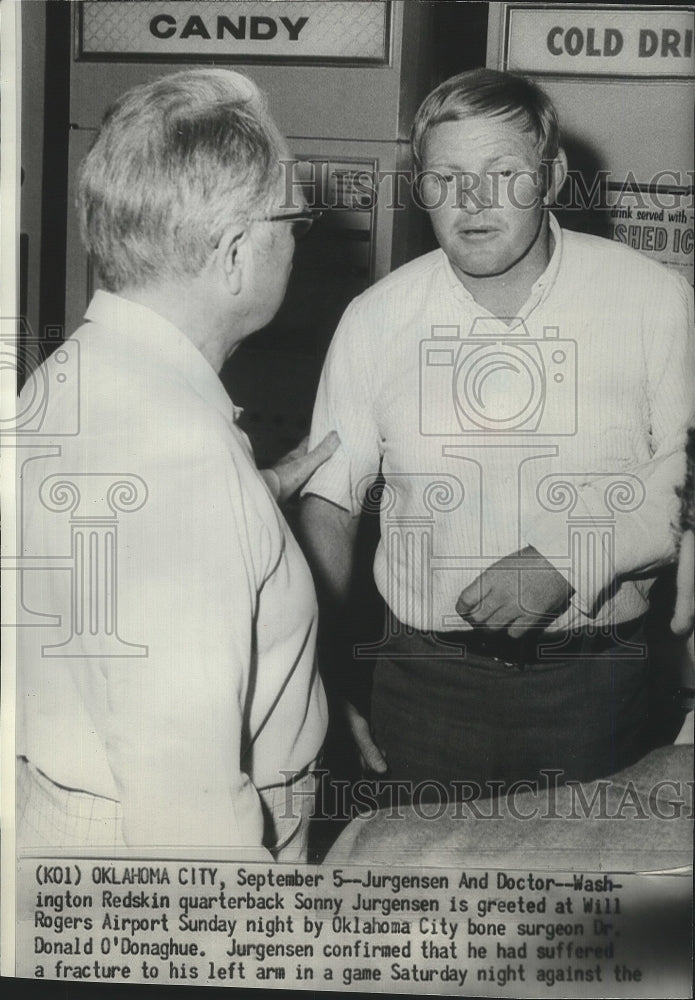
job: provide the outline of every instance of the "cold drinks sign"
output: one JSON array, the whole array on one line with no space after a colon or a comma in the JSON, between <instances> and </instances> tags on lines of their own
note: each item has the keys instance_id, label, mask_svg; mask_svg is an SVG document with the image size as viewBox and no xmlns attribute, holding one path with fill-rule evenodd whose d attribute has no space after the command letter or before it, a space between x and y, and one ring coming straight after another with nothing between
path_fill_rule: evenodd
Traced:
<instances>
[{"instance_id":1,"label":"cold drinks sign","mask_svg":"<svg viewBox=\"0 0 695 1000\"><path fill-rule=\"evenodd\" d=\"M381 63L388 60L389 3L385 2L303 2L296 0L281 2L211 2L201 1L128 3L88 0L79 7L77 58L88 60L214 60L267 60L321 62Z\"/></svg>"},{"instance_id":2,"label":"cold drinks sign","mask_svg":"<svg viewBox=\"0 0 695 1000\"><path fill-rule=\"evenodd\" d=\"M690 77L695 75L695 57L694 40L695 14L692 10L672 8L587 7L567 4L549 6L509 5L507 12L505 64L509 69L544 74L640 77Z\"/></svg>"}]
</instances>

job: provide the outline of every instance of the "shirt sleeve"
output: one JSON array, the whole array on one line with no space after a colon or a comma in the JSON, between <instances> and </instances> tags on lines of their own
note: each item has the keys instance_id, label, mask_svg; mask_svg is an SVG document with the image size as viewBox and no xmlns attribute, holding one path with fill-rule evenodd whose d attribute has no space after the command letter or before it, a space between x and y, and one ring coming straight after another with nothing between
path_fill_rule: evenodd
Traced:
<instances>
[{"instance_id":1,"label":"shirt sleeve","mask_svg":"<svg viewBox=\"0 0 695 1000\"><path fill-rule=\"evenodd\" d=\"M331 343L321 376L313 413L309 447L314 448L332 429L337 432L341 443L332 456L315 472L302 491L302 495L312 494L327 499L358 517L366 490L378 472L381 458L380 437L375 417L375 394L374 385L376 360L372 347L375 338L362 318L357 303L353 303L346 311Z\"/></svg>"},{"instance_id":2,"label":"shirt sleeve","mask_svg":"<svg viewBox=\"0 0 695 1000\"><path fill-rule=\"evenodd\" d=\"M181 433L164 443L160 434L152 437L159 454L147 466L148 499L140 510L123 517L118 572L119 624L128 638L135 637L147 647L143 658L104 658L99 669L104 681L96 684L94 660L81 669L82 694L100 730L122 805L124 837L129 845L160 847L188 845L261 847L264 824L258 794L240 763L252 692L255 650L253 626L259 587L258 553L262 544L262 525L249 526L252 505L232 459L209 432Z\"/></svg>"},{"instance_id":3,"label":"shirt sleeve","mask_svg":"<svg viewBox=\"0 0 695 1000\"><path fill-rule=\"evenodd\" d=\"M686 429L694 423L693 376L695 357L692 289L681 276L669 274L652 291L650 317L643 331L645 394L649 410L651 458L647 461L619 471L627 473L624 485L607 498L605 482L597 476L578 489L573 518L596 525L596 534L603 538L600 555L589 566L573 557L570 571L556 566L576 591L571 602L585 614L592 614L600 597L618 577L647 572L667 563L675 557L675 539L674 526L677 522L678 502L675 490L684 482ZM540 551L563 551L567 544L567 525L551 515L534 517L526 530L526 542ZM600 528L605 521L607 499L611 502L612 531L610 536Z\"/></svg>"}]
</instances>

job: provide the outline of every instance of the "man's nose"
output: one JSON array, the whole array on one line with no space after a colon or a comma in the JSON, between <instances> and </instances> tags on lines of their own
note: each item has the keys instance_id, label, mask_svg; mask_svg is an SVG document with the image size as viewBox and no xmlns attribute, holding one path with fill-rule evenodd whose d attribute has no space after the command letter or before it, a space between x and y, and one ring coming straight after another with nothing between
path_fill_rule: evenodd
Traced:
<instances>
[{"instance_id":1,"label":"man's nose","mask_svg":"<svg viewBox=\"0 0 695 1000\"><path fill-rule=\"evenodd\" d=\"M461 177L457 199L457 206L471 215L477 215L480 211L494 207L494 186L489 175L483 174L466 174Z\"/></svg>"}]
</instances>

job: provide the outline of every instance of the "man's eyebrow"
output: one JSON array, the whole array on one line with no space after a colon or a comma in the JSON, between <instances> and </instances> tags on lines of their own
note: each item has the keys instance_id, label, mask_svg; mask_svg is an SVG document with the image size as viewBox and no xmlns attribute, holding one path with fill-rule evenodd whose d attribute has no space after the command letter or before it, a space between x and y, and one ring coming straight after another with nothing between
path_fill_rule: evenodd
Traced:
<instances>
[{"instance_id":1,"label":"man's eyebrow","mask_svg":"<svg viewBox=\"0 0 695 1000\"><path fill-rule=\"evenodd\" d=\"M444 160L435 160L426 168L431 171L442 170L450 170L455 172L466 173L475 172L468 168L464 167L460 163ZM483 161L483 163L491 163L503 158L507 158L507 154L497 154Z\"/></svg>"},{"instance_id":2,"label":"man's eyebrow","mask_svg":"<svg viewBox=\"0 0 695 1000\"><path fill-rule=\"evenodd\" d=\"M432 169L436 168L457 169L461 169L459 165L447 160L434 160Z\"/></svg>"},{"instance_id":3,"label":"man's eyebrow","mask_svg":"<svg viewBox=\"0 0 695 1000\"><path fill-rule=\"evenodd\" d=\"M489 158L488 162L495 162L499 160L507 160L511 159L520 160L524 160L525 158L524 154L514 151L507 151L494 154Z\"/></svg>"}]
</instances>

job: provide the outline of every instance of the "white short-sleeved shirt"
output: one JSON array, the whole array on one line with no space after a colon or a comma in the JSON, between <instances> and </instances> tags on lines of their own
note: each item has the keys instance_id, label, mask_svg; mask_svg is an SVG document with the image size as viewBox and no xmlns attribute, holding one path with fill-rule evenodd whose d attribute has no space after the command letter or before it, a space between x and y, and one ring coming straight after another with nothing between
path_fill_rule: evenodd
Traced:
<instances>
[{"instance_id":1,"label":"white short-sleeved shirt","mask_svg":"<svg viewBox=\"0 0 695 1000\"><path fill-rule=\"evenodd\" d=\"M500 320L478 305L456 276L441 249L403 266L357 298L348 308L333 339L321 378L312 425L312 444L335 428L342 446L315 474L305 489L358 515L368 486L380 468L387 484L380 508L381 535L374 566L377 587L398 619L416 628L441 630L467 628L454 609L461 591L495 560L533 544L576 588L571 608L553 623L553 628L631 620L645 612L650 570L673 557L677 501L674 490L684 477L683 430L693 418L692 290L682 278L632 250L610 241L561 229L551 215L554 254L517 317Z\"/></svg>"},{"instance_id":2,"label":"white short-sleeved shirt","mask_svg":"<svg viewBox=\"0 0 695 1000\"><path fill-rule=\"evenodd\" d=\"M101 291L93 299L83 324L66 345L69 362L53 354L42 371L50 396L42 431L35 457L22 456L19 501L22 553L34 559L37 569L22 574L22 607L41 616L19 631L19 697L24 716L18 750L56 783L121 801L125 837L128 844L260 845L263 819L256 789L280 784L315 760L326 733L326 702L315 659L317 609L311 574L289 529L254 463L248 440L235 424L237 412L209 363L180 331L149 309ZM78 433L72 435L74 407L78 406Z\"/></svg>"}]
</instances>

